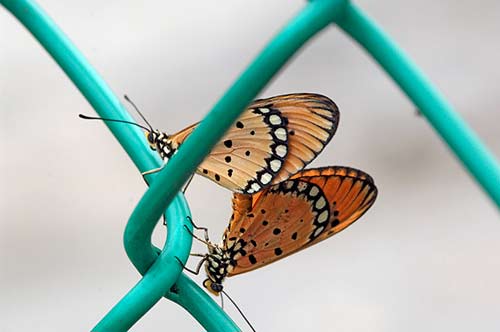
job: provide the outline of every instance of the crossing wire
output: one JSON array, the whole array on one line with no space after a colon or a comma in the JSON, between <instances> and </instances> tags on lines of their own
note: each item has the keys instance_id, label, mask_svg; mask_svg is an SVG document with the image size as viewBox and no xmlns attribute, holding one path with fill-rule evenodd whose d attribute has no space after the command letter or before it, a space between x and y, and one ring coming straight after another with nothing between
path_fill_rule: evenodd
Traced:
<instances>
[{"instance_id":1,"label":"crossing wire","mask_svg":"<svg viewBox=\"0 0 500 332\"><path fill-rule=\"evenodd\" d=\"M353 3L347 0L313 0L306 4L302 10L275 36L215 105L162 171L149 177L150 186L134 210L127 224L124 234L124 243L127 255L143 277L103 318L91 331L126 331L163 297L167 298L181 305L209 332L231 332L240 330L207 294L184 274L175 256L186 262L191 248L192 239L185 227L192 228L185 216L190 216L189 206L179 190L186 180L239 115L297 51L314 35L331 24L336 24L362 46L381 66L418 108L456 156L498 207L500 207L500 169L498 162L477 136L452 108L417 67L378 25ZM105 82L53 21L33 0L0 0L1 4L17 18L40 43L64 71L100 116L130 121L134 121ZM149 150L141 131L134 127L107 122L106 124L140 172L159 167L162 161ZM168 233L163 249L155 248L151 242L152 231L164 211L167 217Z\"/></svg>"}]
</instances>

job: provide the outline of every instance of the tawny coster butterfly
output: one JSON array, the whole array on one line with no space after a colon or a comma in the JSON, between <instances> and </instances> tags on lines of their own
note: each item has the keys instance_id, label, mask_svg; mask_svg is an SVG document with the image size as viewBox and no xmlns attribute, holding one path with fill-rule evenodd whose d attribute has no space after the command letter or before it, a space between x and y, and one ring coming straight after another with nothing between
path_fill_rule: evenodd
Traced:
<instances>
[{"instance_id":1,"label":"tawny coster butterfly","mask_svg":"<svg viewBox=\"0 0 500 332\"><path fill-rule=\"evenodd\" d=\"M260 191L264 187L281 182L302 169L316 157L331 139L337 129L339 118L339 111L334 102L327 97L318 94L303 93L282 95L265 99L255 100L241 115L200 165L196 172L201 175L208 178L234 192L250 194ZM152 128L145 133L151 148L157 151L162 159L167 160L174 154L198 124L194 124L170 136Z\"/></svg>"},{"instance_id":2,"label":"tawny coster butterfly","mask_svg":"<svg viewBox=\"0 0 500 332\"><path fill-rule=\"evenodd\" d=\"M341 231L358 219L373 205L377 195L377 189L371 177L362 171L347 167L336 166L305 170L278 184L272 185L253 195L235 193L233 197L233 213L229 225L224 233L222 244L219 245L209 242L206 228L204 242L208 247L208 254L193 254L204 258L198 264L197 273L204 262L207 278L203 284L213 295L218 295L223 289L222 284L225 278L257 269L319 242Z\"/></svg>"}]
</instances>

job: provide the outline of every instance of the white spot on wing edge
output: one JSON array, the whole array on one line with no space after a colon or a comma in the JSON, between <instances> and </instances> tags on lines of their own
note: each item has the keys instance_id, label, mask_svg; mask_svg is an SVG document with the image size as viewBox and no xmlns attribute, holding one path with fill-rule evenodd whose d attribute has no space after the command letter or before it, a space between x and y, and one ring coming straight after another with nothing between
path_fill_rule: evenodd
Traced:
<instances>
[{"instance_id":1,"label":"white spot on wing edge","mask_svg":"<svg viewBox=\"0 0 500 332\"><path fill-rule=\"evenodd\" d=\"M268 113L271 111L267 108L259 108L259 111L264 114Z\"/></svg>"},{"instance_id":2,"label":"white spot on wing edge","mask_svg":"<svg viewBox=\"0 0 500 332\"><path fill-rule=\"evenodd\" d=\"M276 148L276 154L280 157L285 157L287 152L287 147L284 145L278 145Z\"/></svg>"},{"instance_id":3,"label":"white spot on wing edge","mask_svg":"<svg viewBox=\"0 0 500 332\"><path fill-rule=\"evenodd\" d=\"M269 118L269 122L274 125L278 125L282 123L281 119L278 115L274 114L272 114Z\"/></svg>"},{"instance_id":4,"label":"white spot on wing edge","mask_svg":"<svg viewBox=\"0 0 500 332\"><path fill-rule=\"evenodd\" d=\"M316 187L312 187L309 193L310 196L314 197L319 194L319 189Z\"/></svg>"},{"instance_id":5,"label":"white spot on wing edge","mask_svg":"<svg viewBox=\"0 0 500 332\"><path fill-rule=\"evenodd\" d=\"M314 232L313 236L316 237L323 231L325 227L323 226L319 226Z\"/></svg>"},{"instance_id":6,"label":"white spot on wing edge","mask_svg":"<svg viewBox=\"0 0 500 332\"><path fill-rule=\"evenodd\" d=\"M268 184L272 179L272 175L268 173L265 173L260 176L260 182L265 185L266 184Z\"/></svg>"},{"instance_id":7,"label":"white spot on wing edge","mask_svg":"<svg viewBox=\"0 0 500 332\"><path fill-rule=\"evenodd\" d=\"M315 206L317 209L321 209L326 205L326 201L324 197L323 196L319 198L316 202Z\"/></svg>"},{"instance_id":8,"label":"white spot on wing edge","mask_svg":"<svg viewBox=\"0 0 500 332\"><path fill-rule=\"evenodd\" d=\"M300 182L297 187L298 191L300 192L304 191L307 187L307 183L303 182Z\"/></svg>"},{"instance_id":9,"label":"white spot on wing edge","mask_svg":"<svg viewBox=\"0 0 500 332\"><path fill-rule=\"evenodd\" d=\"M252 191L253 190L252 192L256 192L260 190L261 189L260 185L254 182L251 186Z\"/></svg>"},{"instance_id":10,"label":"white spot on wing edge","mask_svg":"<svg viewBox=\"0 0 500 332\"><path fill-rule=\"evenodd\" d=\"M282 166L282 162L280 160L276 159L275 159L271 161L270 164L271 169L273 172L277 172L281 167Z\"/></svg>"},{"instance_id":11,"label":"white spot on wing edge","mask_svg":"<svg viewBox=\"0 0 500 332\"><path fill-rule=\"evenodd\" d=\"M285 129L281 127L279 128L278 128L274 131L274 135L280 140L282 141L286 141L287 137L287 133Z\"/></svg>"},{"instance_id":12,"label":"white spot on wing edge","mask_svg":"<svg viewBox=\"0 0 500 332\"><path fill-rule=\"evenodd\" d=\"M327 210L325 210L317 217L317 221L320 223L322 223L326 221L328 217L328 213L329 214Z\"/></svg>"}]
</instances>

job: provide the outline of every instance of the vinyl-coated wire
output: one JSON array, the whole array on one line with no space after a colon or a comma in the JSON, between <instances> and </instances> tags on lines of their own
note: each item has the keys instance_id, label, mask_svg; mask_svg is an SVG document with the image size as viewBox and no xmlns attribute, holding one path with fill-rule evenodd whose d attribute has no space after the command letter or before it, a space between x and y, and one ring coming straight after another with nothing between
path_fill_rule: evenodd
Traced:
<instances>
[{"instance_id":1,"label":"vinyl-coated wire","mask_svg":"<svg viewBox=\"0 0 500 332\"><path fill-rule=\"evenodd\" d=\"M191 229L192 225L186 219L191 214L183 195L177 192L197 166L244 109L303 44L318 32L331 23L338 23L343 30L357 41L372 55L422 112L447 144L496 204L500 207L500 169L494 157L418 69L385 33L359 8L348 0L315 0L309 2L271 41L229 89L190 136L161 172L147 177L151 184L132 214L124 233L124 242L127 254L143 277L111 310L96 326L92 331L126 331L159 300L164 296L186 308L208 331L239 331L239 329L208 295L182 272L182 268L175 258L186 261L191 247L192 239L184 225ZM106 84L71 42L33 0L0 0L1 4L15 16L45 48L82 93L100 116L131 121L132 119ZM107 122L106 124L130 157L140 172L159 167L161 162L155 154L151 153L143 137L142 132L133 126ZM166 208L168 235L162 251L151 244L151 235L155 225Z\"/></svg>"}]
</instances>

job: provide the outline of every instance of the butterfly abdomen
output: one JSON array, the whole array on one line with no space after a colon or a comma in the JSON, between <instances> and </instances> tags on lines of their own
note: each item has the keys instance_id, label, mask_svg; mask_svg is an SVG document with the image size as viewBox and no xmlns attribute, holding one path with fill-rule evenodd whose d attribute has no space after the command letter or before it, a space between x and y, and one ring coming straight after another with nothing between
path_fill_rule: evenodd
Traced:
<instances>
[{"instance_id":1,"label":"butterfly abdomen","mask_svg":"<svg viewBox=\"0 0 500 332\"><path fill-rule=\"evenodd\" d=\"M209 277L214 283L221 284L228 274L233 270L236 265L236 262L233 258L230 252L227 251L218 246L214 246L214 248L212 248L207 256L207 260L205 264L205 268L206 272Z\"/></svg>"}]
</instances>

